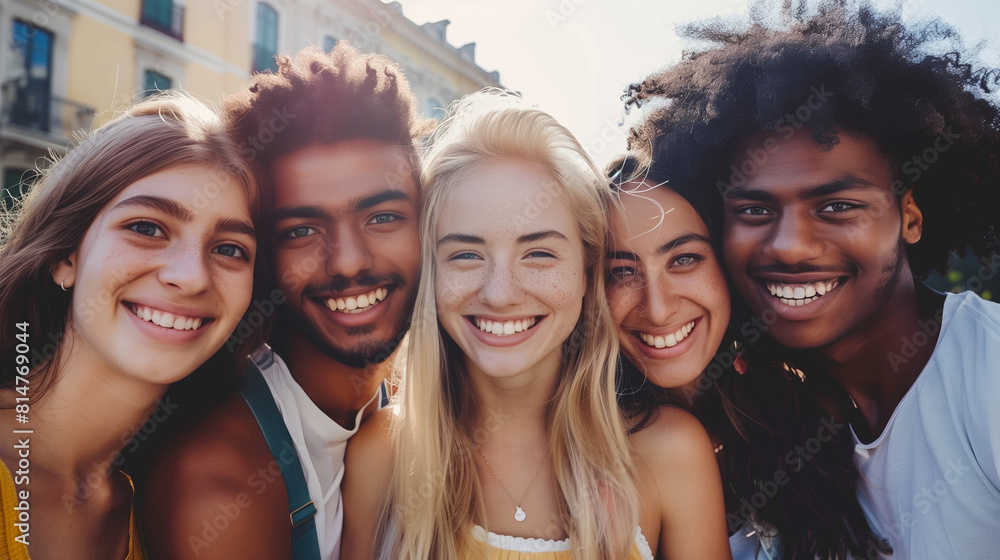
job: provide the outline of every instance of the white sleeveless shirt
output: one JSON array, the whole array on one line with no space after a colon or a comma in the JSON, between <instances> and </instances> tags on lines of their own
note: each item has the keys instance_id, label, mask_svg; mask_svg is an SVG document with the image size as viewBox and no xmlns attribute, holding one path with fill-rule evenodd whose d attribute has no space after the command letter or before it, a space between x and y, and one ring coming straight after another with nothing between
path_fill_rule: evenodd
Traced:
<instances>
[{"instance_id":1,"label":"white sleeveless shirt","mask_svg":"<svg viewBox=\"0 0 1000 560\"><path fill-rule=\"evenodd\" d=\"M356 433L365 409L379 395L378 391L358 413L352 430L346 430L322 412L293 378L282 359L266 345L252 355L251 359L261 372L283 418L299 457L307 484L309 494L317 508L315 520L321 557L326 560L337 560L340 556L343 510L341 484L344 474L344 457L348 439Z\"/></svg>"}]
</instances>

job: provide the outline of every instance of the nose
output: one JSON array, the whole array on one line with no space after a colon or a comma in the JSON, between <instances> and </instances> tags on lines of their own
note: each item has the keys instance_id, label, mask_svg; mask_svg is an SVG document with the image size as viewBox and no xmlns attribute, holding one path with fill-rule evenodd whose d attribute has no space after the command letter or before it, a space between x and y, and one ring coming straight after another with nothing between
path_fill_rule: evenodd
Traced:
<instances>
[{"instance_id":1,"label":"nose","mask_svg":"<svg viewBox=\"0 0 1000 560\"><path fill-rule=\"evenodd\" d=\"M159 270L159 280L165 284L175 287L184 295L193 295L206 291L212 283L212 278L208 261L210 257L207 250L196 239L179 245L176 250L168 254L163 265Z\"/></svg>"},{"instance_id":2,"label":"nose","mask_svg":"<svg viewBox=\"0 0 1000 560\"><path fill-rule=\"evenodd\" d=\"M514 274L510 267L500 262L494 262L488 267L484 281L479 291L479 300L493 308L503 308L517 302L521 293Z\"/></svg>"},{"instance_id":3,"label":"nose","mask_svg":"<svg viewBox=\"0 0 1000 560\"><path fill-rule=\"evenodd\" d=\"M809 217L798 215L794 213L788 213L778 217L775 221L770 236L764 241L763 254L769 258L785 264L796 264L819 256L822 252L822 245L815 234L814 228Z\"/></svg>"},{"instance_id":4,"label":"nose","mask_svg":"<svg viewBox=\"0 0 1000 560\"><path fill-rule=\"evenodd\" d=\"M666 325L679 308L680 299L674 292L667 274L661 273L652 278L643 289L643 302L645 306L642 316L653 325Z\"/></svg>"},{"instance_id":5,"label":"nose","mask_svg":"<svg viewBox=\"0 0 1000 560\"><path fill-rule=\"evenodd\" d=\"M368 240L359 232L345 224L334 230L333 234L326 239L326 251L325 272L332 277L354 278L363 271L370 270L374 267L374 260Z\"/></svg>"}]
</instances>

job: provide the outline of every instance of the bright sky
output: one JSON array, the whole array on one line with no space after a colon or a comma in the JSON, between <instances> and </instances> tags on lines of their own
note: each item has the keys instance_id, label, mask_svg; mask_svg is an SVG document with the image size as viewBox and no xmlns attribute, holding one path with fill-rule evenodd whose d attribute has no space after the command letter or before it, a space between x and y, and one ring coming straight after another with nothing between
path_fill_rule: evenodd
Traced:
<instances>
[{"instance_id":1,"label":"bright sky","mask_svg":"<svg viewBox=\"0 0 1000 560\"><path fill-rule=\"evenodd\" d=\"M476 42L476 62L487 71L499 70L503 85L521 92L527 100L544 108L575 133L600 166L625 149L624 130L616 125L622 117L621 93L627 85L679 58L684 44L675 34L675 25L717 16L747 19L747 0L478 0L401 0L404 15L417 23L449 19L448 41L455 46ZM993 0L875 0L876 6L901 9L906 21L939 16L960 31L967 46L987 40L979 54L982 61L995 67L1000 66L1000 2Z\"/></svg>"}]
</instances>

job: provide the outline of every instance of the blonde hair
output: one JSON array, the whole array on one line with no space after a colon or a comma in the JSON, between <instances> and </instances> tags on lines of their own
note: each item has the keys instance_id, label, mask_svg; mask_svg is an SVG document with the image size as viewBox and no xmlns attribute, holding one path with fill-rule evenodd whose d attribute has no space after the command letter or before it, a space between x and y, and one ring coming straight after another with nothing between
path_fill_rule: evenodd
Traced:
<instances>
[{"instance_id":1,"label":"blonde hair","mask_svg":"<svg viewBox=\"0 0 1000 560\"><path fill-rule=\"evenodd\" d=\"M406 373L397 392L398 414L393 417L394 467L378 533L382 559L462 558L485 553L484 545L471 538L472 525L485 525L485 512L474 462L470 432L477 400L462 366L461 351L438 325L435 300L435 230L440 210L458 180L476 163L501 158L530 162L545 167L557 184L557 194L578 219L584 247L587 284L580 321L564 344L560 378L548 412L551 456L559 488L561 515L577 560L625 558L638 522L638 499L626 430L615 401L615 363L619 343L605 295L602 259L606 247L608 194L605 180L573 135L550 115L503 91L485 90L466 97L451 106L448 117L433 134L422 157L423 206L420 229L422 253L421 276L411 328Z\"/></svg>"}]
</instances>

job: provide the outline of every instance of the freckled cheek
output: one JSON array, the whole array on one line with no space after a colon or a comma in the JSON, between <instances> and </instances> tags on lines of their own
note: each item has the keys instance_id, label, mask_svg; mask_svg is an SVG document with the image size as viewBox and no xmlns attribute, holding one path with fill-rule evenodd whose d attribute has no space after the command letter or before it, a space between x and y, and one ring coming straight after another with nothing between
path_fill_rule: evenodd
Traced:
<instances>
[{"instance_id":1,"label":"freckled cheek","mask_svg":"<svg viewBox=\"0 0 1000 560\"><path fill-rule=\"evenodd\" d=\"M581 271L559 268L540 271L527 271L519 276L518 280L521 286L526 292L535 294L540 300L549 302L553 308L564 308L577 309L586 291L585 275Z\"/></svg>"},{"instance_id":2,"label":"freckled cheek","mask_svg":"<svg viewBox=\"0 0 1000 560\"><path fill-rule=\"evenodd\" d=\"M464 274L453 271L443 271L439 270L435 284L435 297L440 311L450 305L457 304L474 294L479 282L474 275L468 273Z\"/></svg>"},{"instance_id":3,"label":"freckled cheek","mask_svg":"<svg viewBox=\"0 0 1000 560\"><path fill-rule=\"evenodd\" d=\"M222 271L216 274L216 287L218 295L240 315L244 313L252 298L253 282L253 270L249 266L246 270L236 271Z\"/></svg>"}]
</instances>

